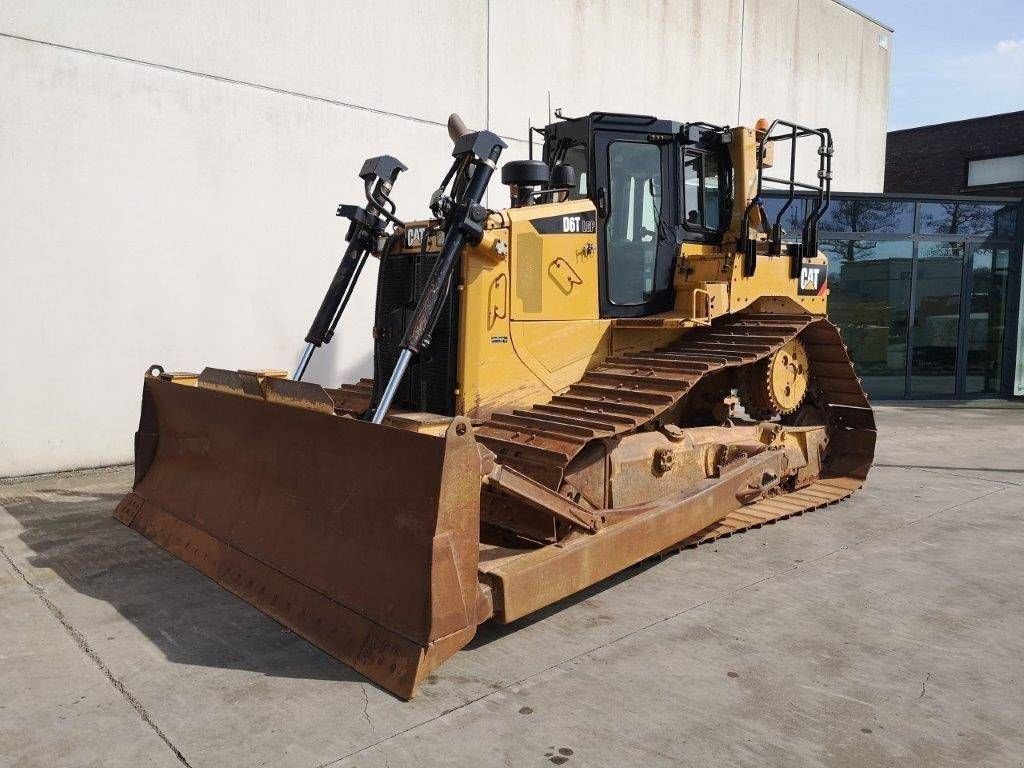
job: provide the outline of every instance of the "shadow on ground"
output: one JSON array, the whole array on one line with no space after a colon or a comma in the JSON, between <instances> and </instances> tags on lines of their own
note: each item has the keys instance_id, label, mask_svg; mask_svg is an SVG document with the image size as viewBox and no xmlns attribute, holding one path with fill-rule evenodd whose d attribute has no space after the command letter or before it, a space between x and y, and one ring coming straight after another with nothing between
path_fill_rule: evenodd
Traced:
<instances>
[{"instance_id":1,"label":"shadow on ground","mask_svg":"<svg viewBox=\"0 0 1024 768\"><path fill-rule=\"evenodd\" d=\"M24 557L33 569L50 570L67 588L110 605L157 647L169 661L181 664L252 671L271 676L366 683L371 681L319 649L113 518L112 512L124 494L120 492L88 493L48 487L9 499L0 498L6 510L22 527L19 537L29 551ZM658 557L627 569L556 604L507 625L483 624L466 649L478 649L601 593L657 564ZM57 603L66 603L58 594L63 585L53 582L41 585ZM115 477L127 486L129 470ZM90 626L78 627L88 636L94 631ZM61 606L68 614L77 614L77 609ZM26 576L35 583L39 581L30 571Z\"/></svg>"},{"instance_id":2,"label":"shadow on ground","mask_svg":"<svg viewBox=\"0 0 1024 768\"><path fill-rule=\"evenodd\" d=\"M21 567L29 581L42 588L92 644L119 639L107 632L124 632L123 625L103 620L103 611L60 595L65 587L112 607L174 663L257 672L271 676L366 683L367 679L315 647L113 518L111 513L124 494L119 492L82 493L59 488L44 488L7 499L0 488L0 504L23 527L18 536L29 551L21 555L9 543L5 548L15 562L26 561L34 569L44 569L42 574ZM109 486L127 485L129 472L113 476ZM52 571L62 584L47 577L45 570Z\"/></svg>"},{"instance_id":3,"label":"shadow on ground","mask_svg":"<svg viewBox=\"0 0 1024 768\"><path fill-rule=\"evenodd\" d=\"M130 488L132 469L100 473L89 487L102 489L94 492L69 489L58 475L0 487L0 505L23 528L17 535L28 551L18 553L13 545L4 546L15 562L24 561L44 573L25 573L30 582L42 587L74 624L97 643L118 639L108 633L125 630L103 628L101 612L91 605L61 598L62 584L83 595L108 604L151 641L169 661L182 664L253 671L271 676L365 683L369 680L314 646L112 517L113 510ZM340 366L341 345L337 343L317 351L307 377L311 380L334 379ZM348 367L371 369L373 360L367 354ZM52 571L59 582L50 579L44 571Z\"/></svg>"}]
</instances>

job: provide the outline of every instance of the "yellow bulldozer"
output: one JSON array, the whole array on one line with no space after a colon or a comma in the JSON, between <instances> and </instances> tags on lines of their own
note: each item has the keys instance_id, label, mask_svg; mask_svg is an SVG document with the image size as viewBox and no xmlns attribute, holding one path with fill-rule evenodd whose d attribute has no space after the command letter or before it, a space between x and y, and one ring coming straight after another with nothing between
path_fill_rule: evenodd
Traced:
<instances>
[{"instance_id":1,"label":"yellow bulldozer","mask_svg":"<svg viewBox=\"0 0 1024 768\"><path fill-rule=\"evenodd\" d=\"M471 131L452 115L453 163L431 200L429 220L402 222L391 194L404 165L390 155L371 158L362 167L366 203L337 209L349 222L346 250L311 326L296 371L204 369L201 373L168 372L156 364L145 375L133 489L116 508L115 517L389 691L410 699L425 677L470 641L483 621L512 622L644 560L837 502L862 486L872 462L876 435L873 414L837 329L826 319L827 261L816 249L816 225L829 204L833 147L830 132L780 120L742 129L610 112L570 118L556 112L557 121L530 131L543 137L543 159L506 162L500 172L512 200L508 208L490 209L485 193L506 143L489 131ZM369 257L379 258L374 326L374 377L330 389L302 380L312 354L330 340ZM810 202L802 232L785 232L781 224L798 191ZM796 157L806 147L818 152L816 182L797 181ZM764 192L782 189L781 208L769 218ZM777 153L789 172L770 176Z\"/></svg>"}]
</instances>

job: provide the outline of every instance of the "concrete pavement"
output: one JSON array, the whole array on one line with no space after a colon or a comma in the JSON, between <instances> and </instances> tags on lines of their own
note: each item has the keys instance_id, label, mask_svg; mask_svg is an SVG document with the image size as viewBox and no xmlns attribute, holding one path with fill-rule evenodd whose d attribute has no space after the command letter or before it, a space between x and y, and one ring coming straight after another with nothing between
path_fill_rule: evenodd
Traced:
<instances>
[{"instance_id":1,"label":"concrete pavement","mask_svg":"<svg viewBox=\"0 0 1024 768\"><path fill-rule=\"evenodd\" d=\"M389 695L112 519L109 514L131 481L126 468L27 479L0 485L0 766L501 766L748 765L811 766L1024 764L1024 408L881 407L878 461L865 490L839 505L641 566L510 628L484 627L472 645L445 665L409 704Z\"/></svg>"}]
</instances>

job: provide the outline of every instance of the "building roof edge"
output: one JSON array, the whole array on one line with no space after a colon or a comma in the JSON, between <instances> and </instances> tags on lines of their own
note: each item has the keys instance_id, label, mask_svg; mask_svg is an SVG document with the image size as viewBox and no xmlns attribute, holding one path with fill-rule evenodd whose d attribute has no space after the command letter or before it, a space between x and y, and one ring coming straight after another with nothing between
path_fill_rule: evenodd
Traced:
<instances>
[{"instance_id":1,"label":"building roof edge","mask_svg":"<svg viewBox=\"0 0 1024 768\"><path fill-rule=\"evenodd\" d=\"M991 119L1016 115L1024 116L1024 110L1014 110L1011 111L954 120L916 126L887 131L887 135L898 133L944 127L958 124L989 120Z\"/></svg>"},{"instance_id":2,"label":"building roof edge","mask_svg":"<svg viewBox=\"0 0 1024 768\"><path fill-rule=\"evenodd\" d=\"M877 19L865 13L849 3L842 0L832 0L837 4L873 23L892 33L896 32L893 28Z\"/></svg>"}]
</instances>

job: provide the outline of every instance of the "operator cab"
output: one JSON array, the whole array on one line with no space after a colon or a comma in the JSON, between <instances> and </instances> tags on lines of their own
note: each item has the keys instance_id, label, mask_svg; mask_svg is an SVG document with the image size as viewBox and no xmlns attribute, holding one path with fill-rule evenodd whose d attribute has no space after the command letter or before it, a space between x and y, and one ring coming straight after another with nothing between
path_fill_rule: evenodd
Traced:
<instances>
[{"instance_id":1,"label":"operator cab","mask_svg":"<svg viewBox=\"0 0 1024 768\"><path fill-rule=\"evenodd\" d=\"M596 209L596 226L601 264L600 307L602 317L642 317L670 310L674 304L673 271L680 245L685 242L720 244L732 212L731 167L728 150L729 129L702 123L681 123L648 116L612 113L593 113L576 119L562 119L540 131L544 137L543 158L548 167L571 166L575 183L568 191L568 199L590 198Z\"/></svg>"}]
</instances>

